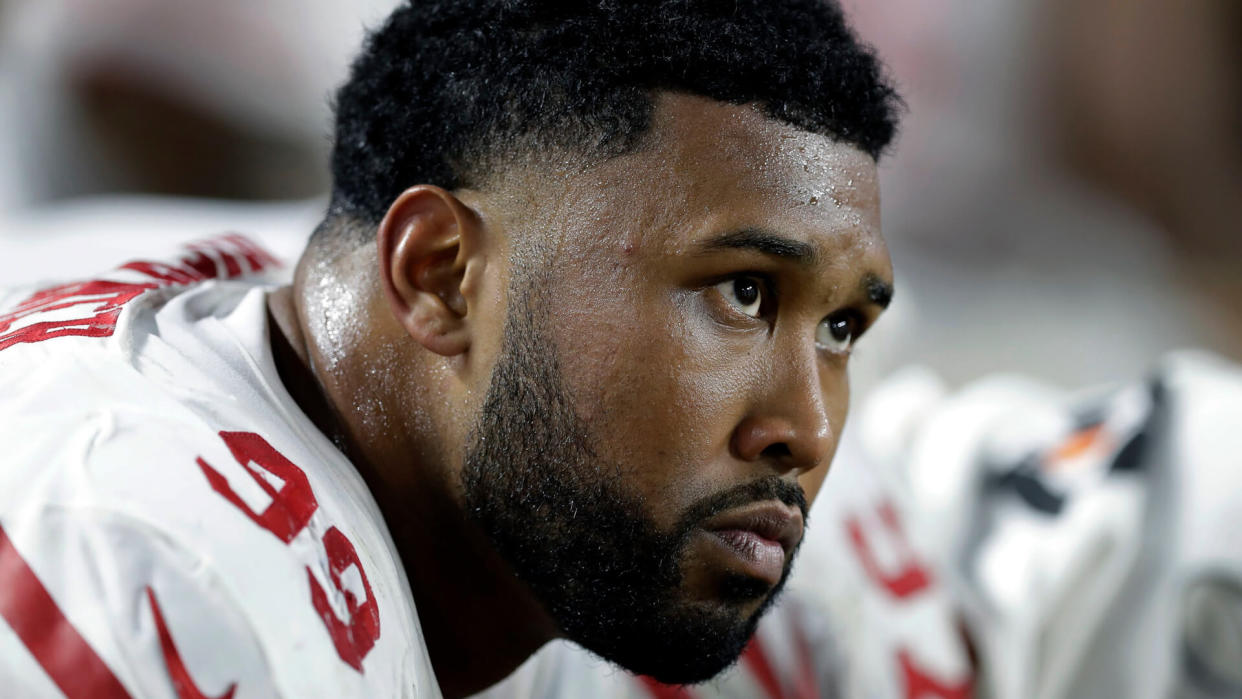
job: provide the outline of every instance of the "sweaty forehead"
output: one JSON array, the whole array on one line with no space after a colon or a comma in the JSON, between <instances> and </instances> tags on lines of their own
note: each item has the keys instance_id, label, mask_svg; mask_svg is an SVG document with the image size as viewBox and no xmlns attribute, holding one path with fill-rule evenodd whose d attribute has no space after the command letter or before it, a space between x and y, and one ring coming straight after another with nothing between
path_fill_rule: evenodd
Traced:
<instances>
[{"instance_id":1,"label":"sweaty forehead","mask_svg":"<svg viewBox=\"0 0 1242 699\"><path fill-rule=\"evenodd\" d=\"M769 118L755 105L731 105L693 96L666 93L658 97L648 147L638 154L675 187L688 189L701 198L719 197L718 188L753 190L774 204L813 206L824 202L867 211L876 204L876 164L870 156L854 147Z\"/></svg>"},{"instance_id":2,"label":"sweaty forehead","mask_svg":"<svg viewBox=\"0 0 1242 699\"><path fill-rule=\"evenodd\" d=\"M600 163L583 177L573 177L561 202L563 218L589 222L575 230L591 232L585 245L616 243L653 253L678 253L704 236L743 228L762 228L805 241L824 253L875 242L879 234L879 205L876 166L872 158L855 147L770 119L755 105L734 105L694 96L664 93L658 97L650 131L638 151Z\"/></svg>"},{"instance_id":3,"label":"sweaty forehead","mask_svg":"<svg viewBox=\"0 0 1242 699\"><path fill-rule=\"evenodd\" d=\"M501 208L509 208L506 225L514 234L533 233L541 244L551 244L563 260L624 250L628 253L666 254L684 252L705 236L749 228L767 229L808 243L828 257L844 248L880 247L878 186L875 160L856 147L776 121L753 105L734 105L692 95L662 93L657 96L651 127L639 149L580 170L570 163L560 172L527 172L511 179Z\"/></svg>"}]
</instances>

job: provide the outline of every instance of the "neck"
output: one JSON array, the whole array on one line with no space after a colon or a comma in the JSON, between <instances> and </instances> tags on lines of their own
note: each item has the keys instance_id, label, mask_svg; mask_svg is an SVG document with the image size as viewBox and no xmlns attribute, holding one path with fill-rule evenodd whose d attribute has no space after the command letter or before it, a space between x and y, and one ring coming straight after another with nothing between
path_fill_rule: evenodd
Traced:
<instances>
[{"instance_id":1,"label":"neck","mask_svg":"<svg viewBox=\"0 0 1242 699\"><path fill-rule=\"evenodd\" d=\"M333 440L363 476L378 504L403 562L418 612L420 626L441 691L447 699L475 694L503 679L559 632L530 592L492 548L484 533L462 511L448 464L436 447L444 440L428 432L427 419L416 425L409 421L368 419L349 407L374 404L374 398L391 407L410 403L377 392L395 389L396 377L380 382L350 379L368 376L348 355L329 375L314 358L321 355L294 293L288 286L269 295L272 347L279 373L290 394L320 430Z\"/></svg>"}]
</instances>

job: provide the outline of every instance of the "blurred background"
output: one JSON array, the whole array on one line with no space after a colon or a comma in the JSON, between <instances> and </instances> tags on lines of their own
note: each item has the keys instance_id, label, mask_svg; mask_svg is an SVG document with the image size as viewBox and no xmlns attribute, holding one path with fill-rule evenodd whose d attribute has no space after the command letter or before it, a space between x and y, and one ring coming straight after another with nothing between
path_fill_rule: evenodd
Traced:
<instances>
[{"instance_id":1,"label":"blurred background","mask_svg":"<svg viewBox=\"0 0 1242 699\"><path fill-rule=\"evenodd\" d=\"M998 370L1017 370L1072 385L1138 375L1170 348L1204 346L1237 358L1242 350L1242 24L1242 5L1231 0L879 0L846 0L858 30L887 61L909 106L902 137L883 167L885 229L898 269L901 304L893 335L860 351L890 352L880 366L919 359L955 382Z\"/></svg>"},{"instance_id":2,"label":"blurred background","mask_svg":"<svg viewBox=\"0 0 1242 699\"><path fill-rule=\"evenodd\" d=\"M380 22L395 4L392 0L212 0L0 0L0 285L85 274L137 253L165 239L176 242L229 230L245 230L292 259L319 219L329 182L330 94L345 76L367 26Z\"/></svg>"},{"instance_id":3,"label":"blurred background","mask_svg":"<svg viewBox=\"0 0 1242 699\"><path fill-rule=\"evenodd\" d=\"M999 370L1017 370L1069 385L1134 376L1171 348L1200 345L1239 358L1242 345L1242 6L1232 0L844 0L859 33L883 55L909 106L900 139L883 163L885 229L898 267L899 293L892 317L860 351L855 380L862 389L897 366L917 359L954 383ZM384 18L393 0L215 0L0 0L0 279L41 272L35 260L57 259L62 267L45 271L57 277L78 272L67 250L47 259L42 244L56 244L65 229L94 229L92 263L108 250L132 252L131 237L186 236L241 227L293 255L317 219L328 181L331 91L341 80L366 27Z\"/></svg>"},{"instance_id":4,"label":"blurred background","mask_svg":"<svg viewBox=\"0 0 1242 699\"><path fill-rule=\"evenodd\" d=\"M1053 385L1075 388L1143 376L1169 351L1192 346L1242 361L1242 4L1234 0L841 0L860 35L880 52L908 105L901 136L882 163L884 229L895 260L898 290L892 310L856 352L852 376L860 399L901 366L921 363L954 387L997 372L1022 374ZM322 213L328 182L330 99L365 31L389 12L394 0L0 0L0 287L85 274L169 243L230 230L249 234L293 260Z\"/></svg>"}]
</instances>

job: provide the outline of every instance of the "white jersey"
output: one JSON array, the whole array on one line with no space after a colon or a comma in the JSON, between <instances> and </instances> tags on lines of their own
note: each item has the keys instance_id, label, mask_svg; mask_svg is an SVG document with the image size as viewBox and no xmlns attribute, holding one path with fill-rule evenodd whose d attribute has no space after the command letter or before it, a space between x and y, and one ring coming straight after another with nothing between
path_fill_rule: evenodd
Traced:
<instances>
[{"instance_id":1,"label":"white jersey","mask_svg":"<svg viewBox=\"0 0 1242 699\"><path fill-rule=\"evenodd\" d=\"M270 697L440 697L405 575L375 502L357 472L299 409L280 383L269 347L265 284L231 279L266 272L277 264L269 254L238 235L189 246L172 262L138 261L90 280L32 292L0 294L0 621L0 693L5 697L167 697L176 699Z\"/></svg>"}]
</instances>

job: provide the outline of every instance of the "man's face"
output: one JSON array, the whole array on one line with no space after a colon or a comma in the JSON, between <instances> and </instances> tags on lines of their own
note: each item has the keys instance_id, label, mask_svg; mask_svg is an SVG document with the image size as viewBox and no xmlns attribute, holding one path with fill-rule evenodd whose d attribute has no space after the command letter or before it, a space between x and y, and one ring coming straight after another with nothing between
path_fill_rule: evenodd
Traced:
<instances>
[{"instance_id":1,"label":"man's face","mask_svg":"<svg viewBox=\"0 0 1242 699\"><path fill-rule=\"evenodd\" d=\"M844 421L849 391L845 372L850 342L874 320L888 299L891 270L879 230L875 163L860 150L768 120L753 108L668 94L659 100L649 141L642 149L548 185L550 205L529 219L515 258L503 345L468 445L461 479L466 508L571 639L630 669L669 682L693 682L711 677L737 658L762 612L783 584L801 537L807 508L822 483Z\"/></svg>"}]
</instances>

